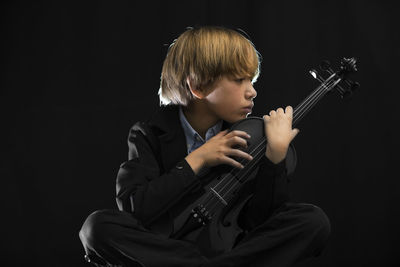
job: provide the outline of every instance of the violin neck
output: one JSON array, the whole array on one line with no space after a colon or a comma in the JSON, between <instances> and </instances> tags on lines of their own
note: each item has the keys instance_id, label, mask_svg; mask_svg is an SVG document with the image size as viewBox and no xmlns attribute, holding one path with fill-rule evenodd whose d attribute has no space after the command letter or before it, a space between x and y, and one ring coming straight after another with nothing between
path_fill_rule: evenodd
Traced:
<instances>
[{"instance_id":1,"label":"violin neck","mask_svg":"<svg viewBox=\"0 0 400 267\"><path fill-rule=\"evenodd\" d=\"M311 94L306 97L299 105L294 108L293 112L293 116L292 127L295 127L306 114L326 95L329 91L325 87L321 85L311 92Z\"/></svg>"}]
</instances>

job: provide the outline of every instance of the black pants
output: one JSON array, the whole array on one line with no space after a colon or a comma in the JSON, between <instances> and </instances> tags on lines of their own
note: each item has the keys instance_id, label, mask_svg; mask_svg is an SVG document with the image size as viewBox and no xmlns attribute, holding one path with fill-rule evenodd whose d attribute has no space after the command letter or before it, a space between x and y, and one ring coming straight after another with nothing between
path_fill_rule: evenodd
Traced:
<instances>
[{"instance_id":1,"label":"black pants","mask_svg":"<svg viewBox=\"0 0 400 267\"><path fill-rule=\"evenodd\" d=\"M154 267L158 266L177 267L215 267L246 266L257 267L290 266L303 259L313 256L318 256L326 245L330 231L330 222L324 212L316 206L309 204L285 203L264 222L245 235L230 251L210 259L203 256L194 244L184 241L172 239L153 233L138 225L137 221L128 213L115 210L100 210L89 215L82 227L79 235L87 255L98 262L113 264L121 264L125 266L139 266Z\"/></svg>"}]
</instances>

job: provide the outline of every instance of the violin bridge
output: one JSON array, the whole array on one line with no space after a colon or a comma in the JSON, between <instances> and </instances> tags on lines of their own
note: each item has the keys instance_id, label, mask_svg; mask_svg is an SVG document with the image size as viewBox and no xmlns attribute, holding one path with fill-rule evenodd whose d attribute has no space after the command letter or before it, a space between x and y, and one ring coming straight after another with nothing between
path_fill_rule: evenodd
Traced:
<instances>
[{"instance_id":1,"label":"violin bridge","mask_svg":"<svg viewBox=\"0 0 400 267\"><path fill-rule=\"evenodd\" d=\"M210 188L214 195L218 197L218 198L224 205L228 205L227 201L225 201L225 199L221 196L218 194L219 193L215 191L214 188Z\"/></svg>"}]
</instances>

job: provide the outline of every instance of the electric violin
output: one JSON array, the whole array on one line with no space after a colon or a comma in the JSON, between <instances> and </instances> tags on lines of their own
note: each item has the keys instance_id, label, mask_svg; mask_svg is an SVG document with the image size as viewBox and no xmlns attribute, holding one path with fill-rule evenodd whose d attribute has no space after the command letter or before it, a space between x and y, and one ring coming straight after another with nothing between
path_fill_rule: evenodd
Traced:
<instances>
[{"instance_id":1,"label":"electric violin","mask_svg":"<svg viewBox=\"0 0 400 267\"><path fill-rule=\"evenodd\" d=\"M236 159L245 167L241 169L226 165L220 165L212 168L205 178L206 184L198 198L174 219L174 232L171 237L178 239L183 239L197 231L204 231L208 233L199 235L214 249L204 253L211 255L216 251L224 251L233 245L238 235L244 231L236 222L240 211L246 202L250 199L251 195L247 196L239 201L235 201L241 188L255 176L258 164L265 153L267 141L265 135L263 118L257 117L248 117L235 123L230 127L229 131L238 130L247 132L251 137L248 141L248 147L242 150L248 153L254 158L250 161L243 159ZM329 61L325 61L319 66L319 70L314 69L310 70L310 74L321 83L301 103L294 108L292 124L294 128L307 113L327 94L336 89L341 98L349 98L360 84L349 79L349 75L357 71L356 58L342 58L339 70L335 71L331 68ZM289 156L294 152L289 149L287 155Z\"/></svg>"}]
</instances>

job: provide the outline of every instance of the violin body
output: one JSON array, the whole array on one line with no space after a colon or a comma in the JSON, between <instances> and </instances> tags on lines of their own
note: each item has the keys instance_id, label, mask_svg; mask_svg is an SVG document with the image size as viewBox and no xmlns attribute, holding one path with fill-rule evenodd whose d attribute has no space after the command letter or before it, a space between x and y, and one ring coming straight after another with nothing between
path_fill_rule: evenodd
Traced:
<instances>
[{"instance_id":1,"label":"violin body","mask_svg":"<svg viewBox=\"0 0 400 267\"><path fill-rule=\"evenodd\" d=\"M250 188L252 184L259 168L252 169L246 176L246 181L238 186L227 194L222 197L231 200L225 205L218 201L219 208L212 215L212 219L205 225L195 220L199 217L193 217L193 209L205 202L208 197L213 194L212 189L216 187L224 177L228 179L234 179L232 173L233 167L226 165L222 165L211 168L209 174L202 178L207 182L199 196L174 220L174 229L182 230L174 233L172 237L179 239L193 239L193 236L197 236L197 241L203 245L203 253L208 256L213 256L231 250L238 236L244 231L238 223L238 219L240 212L248 200L253 196ZM264 119L257 117L249 117L234 123L228 131L239 130L247 132L251 137L247 140L248 144L247 149L239 148L249 154L265 135L264 126ZM290 171L293 172L296 164L296 157L294 148L290 145L287 155L286 163L288 163ZM265 153L265 147L263 147L263 153Z\"/></svg>"}]
</instances>

